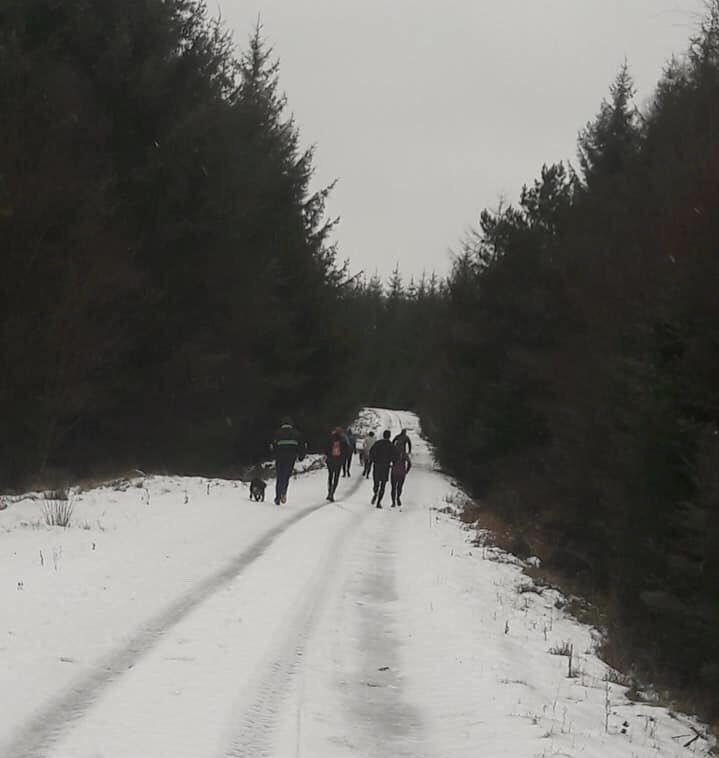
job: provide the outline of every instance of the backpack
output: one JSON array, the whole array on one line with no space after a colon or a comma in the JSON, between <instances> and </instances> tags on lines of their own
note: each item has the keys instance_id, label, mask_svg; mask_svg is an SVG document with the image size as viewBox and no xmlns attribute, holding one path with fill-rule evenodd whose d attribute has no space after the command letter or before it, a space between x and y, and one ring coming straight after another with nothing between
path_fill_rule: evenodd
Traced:
<instances>
[{"instance_id":1,"label":"backpack","mask_svg":"<svg viewBox=\"0 0 719 758\"><path fill-rule=\"evenodd\" d=\"M342 451L341 446L341 442L338 438L332 441L331 451L331 455L333 458L337 458L341 457L341 453Z\"/></svg>"}]
</instances>

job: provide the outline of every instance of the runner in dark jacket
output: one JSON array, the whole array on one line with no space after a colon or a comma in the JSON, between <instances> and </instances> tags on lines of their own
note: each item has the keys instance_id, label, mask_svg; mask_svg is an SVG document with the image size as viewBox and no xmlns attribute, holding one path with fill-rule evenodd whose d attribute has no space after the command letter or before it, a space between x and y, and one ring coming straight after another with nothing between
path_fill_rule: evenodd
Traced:
<instances>
[{"instance_id":1,"label":"runner in dark jacket","mask_svg":"<svg viewBox=\"0 0 719 758\"><path fill-rule=\"evenodd\" d=\"M381 503L389 476L391 467L397 459L398 455L398 450L390 440L390 433L388 430L383 433L383 438L374 444L370 452L370 460L373 466L374 474L374 481L373 496L371 501L378 508L382 507Z\"/></svg>"},{"instance_id":2,"label":"runner in dark jacket","mask_svg":"<svg viewBox=\"0 0 719 758\"><path fill-rule=\"evenodd\" d=\"M400 433L394 438L393 443L396 446L406 453L411 455L412 449L412 444L407 434L407 429L402 429Z\"/></svg>"},{"instance_id":3,"label":"runner in dark jacket","mask_svg":"<svg viewBox=\"0 0 719 758\"><path fill-rule=\"evenodd\" d=\"M328 470L328 489L327 500L334 503L334 497L342 469L347 455L348 447L347 439L341 427L337 427L329 435L326 451L326 463Z\"/></svg>"},{"instance_id":4,"label":"runner in dark jacket","mask_svg":"<svg viewBox=\"0 0 719 758\"><path fill-rule=\"evenodd\" d=\"M301 436L290 418L286 417L275 434L271 447L275 458L276 468L276 490L275 505L286 502L289 483L295 462L298 458L303 460L305 453L305 446Z\"/></svg>"},{"instance_id":5,"label":"runner in dark jacket","mask_svg":"<svg viewBox=\"0 0 719 758\"><path fill-rule=\"evenodd\" d=\"M408 473L412 466L410 457L406 452L399 450L398 458L393 465L391 475L391 496L393 509L397 505L402 506L401 497L405 480Z\"/></svg>"}]
</instances>

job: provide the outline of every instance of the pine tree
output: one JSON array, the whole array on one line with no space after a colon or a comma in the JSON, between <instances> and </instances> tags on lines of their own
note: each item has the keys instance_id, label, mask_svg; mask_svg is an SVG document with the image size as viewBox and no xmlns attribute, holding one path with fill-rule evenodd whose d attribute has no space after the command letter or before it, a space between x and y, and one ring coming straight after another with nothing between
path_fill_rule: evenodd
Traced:
<instances>
[{"instance_id":1,"label":"pine tree","mask_svg":"<svg viewBox=\"0 0 719 758\"><path fill-rule=\"evenodd\" d=\"M610 89L610 102L604 101L594 122L590 123L580 134L578 148L579 160L584 182L588 186L598 181L606 180L621 173L638 150L640 136L639 121L637 111L632 102L635 92L634 83L626 60Z\"/></svg>"},{"instance_id":2,"label":"pine tree","mask_svg":"<svg viewBox=\"0 0 719 758\"><path fill-rule=\"evenodd\" d=\"M399 300L404 296L404 292L402 276L397 263L388 282L388 296L390 300Z\"/></svg>"},{"instance_id":3,"label":"pine tree","mask_svg":"<svg viewBox=\"0 0 719 758\"><path fill-rule=\"evenodd\" d=\"M10 0L0 12L0 94L4 138L0 143L0 227L5 245L0 265L0 346L11 367L0 382L0 409L6 422L0 437L0 484L34 472L46 462L75 470L138 463L206 472L266 448L266 435L285 409L300 417L309 433L320 424L327 406L346 413L353 402L341 379L352 347L347 319L340 306L344 274L329 236L334 222L324 216L328 189L311 192L312 150L301 150L297 127L286 113L275 61L258 28L245 55L237 61L230 35L196 0L143 0L129 5L113 0L59 4L51 0L28 3ZM317 402L314 387L319 381L328 388Z\"/></svg>"}]
</instances>

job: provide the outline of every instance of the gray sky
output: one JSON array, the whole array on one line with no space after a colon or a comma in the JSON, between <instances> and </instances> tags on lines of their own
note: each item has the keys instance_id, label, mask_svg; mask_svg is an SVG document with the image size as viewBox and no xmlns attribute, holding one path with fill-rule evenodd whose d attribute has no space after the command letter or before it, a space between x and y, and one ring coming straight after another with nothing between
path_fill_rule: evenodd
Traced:
<instances>
[{"instance_id":1,"label":"gray sky","mask_svg":"<svg viewBox=\"0 0 719 758\"><path fill-rule=\"evenodd\" d=\"M670 54L684 52L703 15L704 0L301 0L220 0L221 14L243 48L260 13L266 35L281 61L281 82L306 144L317 143L316 166L319 185L340 179L327 209L342 219L336 233L341 258L350 258L352 270L387 275L398 261L407 276L433 270L444 274L450 266L450 254L484 207L495 207L500 196L514 201L522 185L535 179L543 164L574 157L577 132L593 117L626 55L636 80L639 105L647 101Z\"/></svg>"}]
</instances>

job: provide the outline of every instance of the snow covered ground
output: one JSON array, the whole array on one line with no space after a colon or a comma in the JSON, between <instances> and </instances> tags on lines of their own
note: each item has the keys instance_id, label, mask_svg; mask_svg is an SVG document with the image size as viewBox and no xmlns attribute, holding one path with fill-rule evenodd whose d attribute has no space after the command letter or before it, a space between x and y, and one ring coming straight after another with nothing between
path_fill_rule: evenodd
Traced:
<instances>
[{"instance_id":1,"label":"snow covered ground","mask_svg":"<svg viewBox=\"0 0 719 758\"><path fill-rule=\"evenodd\" d=\"M352 478L341 480L338 503L325 503L325 472L309 472L291 481L288 505L276 508L269 493L265 503L250 503L244 484L193 478L144 478L94 490L78 497L69 529L46 527L39 500L25 499L0 512L0 601L4 610L0 641L0 756L16 758L187 758L235 756L291 758L509 756L611 756L624 757L708 755L710 744L702 737L682 747L704 729L692 720L658 707L627 702L624 688L607 680L607 669L593 654L593 632L558 611L554 591L533 591L516 560L497 551L474 547L471 533L442 511L459 496L449 481L433 469L431 454L411 413L366 410L359 427L408 428L416 450L402 509L376 511L369 503L371 488L355 465ZM554 653L573 645L573 677L568 677L568 657Z\"/></svg>"}]
</instances>

